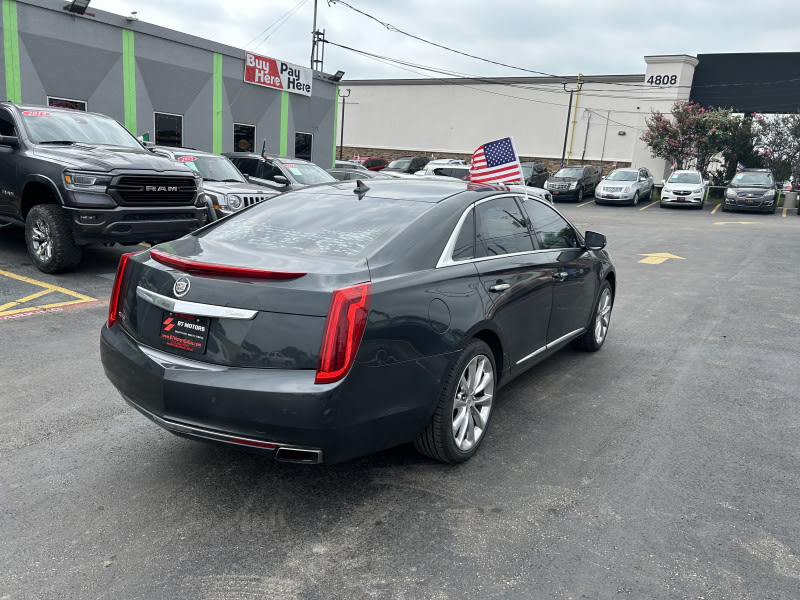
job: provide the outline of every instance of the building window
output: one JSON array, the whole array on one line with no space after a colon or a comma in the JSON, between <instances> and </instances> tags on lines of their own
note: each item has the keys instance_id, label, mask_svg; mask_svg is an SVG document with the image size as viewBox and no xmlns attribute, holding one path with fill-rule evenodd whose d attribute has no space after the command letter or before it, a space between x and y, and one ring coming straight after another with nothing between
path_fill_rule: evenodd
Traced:
<instances>
[{"instance_id":1,"label":"building window","mask_svg":"<svg viewBox=\"0 0 800 600\"><path fill-rule=\"evenodd\" d=\"M233 147L235 152L256 152L255 141L256 131L256 127L252 125L234 123L233 128ZM261 149L259 147L258 152L260 153Z\"/></svg>"},{"instance_id":2,"label":"building window","mask_svg":"<svg viewBox=\"0 0 800 600\"><path fill-rule=\"evenodd\" d=\"M183 145L182 134L182 116L178 115L163 113L154 113L155 139L156 145L179 147Z\"/></svg>"},{"instance_id":3,"label":"building window","mask_svg":"<svg viewBox=\"0 0 800 600\"><path fill-rule=\"evenodd\" d=\"M82 111L87 111L87 105L86 101L54 97L47 96L48 107L64 108Z\"/></svg>"},{"instance_id":4,"label":"building window","mask_svg":"<svg viewBox=\"0 0 800 600\"><path fill-rule=\"evenodd\" d=\"M307 133L295 132L295 157L304 160L311 161L312 153L312 135Z\"/></svg>"}]
</instances>

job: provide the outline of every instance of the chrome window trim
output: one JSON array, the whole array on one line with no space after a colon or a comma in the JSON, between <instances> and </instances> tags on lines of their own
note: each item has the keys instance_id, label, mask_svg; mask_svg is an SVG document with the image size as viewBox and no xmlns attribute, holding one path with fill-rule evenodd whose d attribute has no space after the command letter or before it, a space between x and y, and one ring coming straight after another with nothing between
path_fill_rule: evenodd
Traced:
<instances>
[{"instance_id":1,"label":"chrome window trim","mask_svg":"<svg viewBox=\"0 0 800 600\"><path fill-rule=\"evenodd\" d=\"M519 193L506 193L485 198L471 204L464 211L452 232L435 267L436 269L449 266L469 264L509 257L548 252L553 252L555 248L543 249L537 249L529 251L505 254L496 256L475 258L460 260L453 260L452 255L458 235L464 222L468 216L469 212L481 204L489 201L506 197L519 198L526 198L525 194ZM529 194L527 198L541 203L553 210L571 226L576 234L579 244L584 243L584 239L580 232L569 219L547 201ZM560 251L566 250L561 247ZM532 231L532 235L536 234Z\"/></svg>"},{"instance_id":2,"label":"chrome window trim","mask_svg":"<svg viewBox=\"0 0 800 600\"><path fill-rule=\"evenodd\" d=\"M137 287L137 297L158 307L171 312L191 314L198 316L233 319L247 320L254 319L258 311L253 310L191 302L167 297L138 286Z\"/></svg>"}]
</instances>

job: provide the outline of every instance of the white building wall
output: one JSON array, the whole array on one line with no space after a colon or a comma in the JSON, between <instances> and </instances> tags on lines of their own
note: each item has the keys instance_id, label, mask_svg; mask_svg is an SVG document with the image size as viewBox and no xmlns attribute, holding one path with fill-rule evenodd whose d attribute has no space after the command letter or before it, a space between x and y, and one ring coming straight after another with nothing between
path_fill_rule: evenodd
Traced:
<instances>
[{"instance_id":1,"label":"white building wall","mask_svg":"<svg viewBox=\"0 0 800 600\"><path fill-rule=\"evenodd\" d=\"M569 89L577 90L576 79L535 78L342 81L340 88L351 90L345 106L343 146L434 154L441 157L453 154L471 154L481 143L511 135L521 156L560 160L563 152L569 102ZM685 55L647 58L648 70L645 75L597 76L583 77L580 91L574 92L565 155L569 165L584 161L627 162L651 168L658 179L664 169L664 161L653 159L639 137L645 129L645 119L654 110L668 112L675 100L688 98L696 59ZM674 85L654 85L646 83L648 76L676 74ZM338 122L341 127L343 119L340 113Z\"/></svg>"}]
</instances>

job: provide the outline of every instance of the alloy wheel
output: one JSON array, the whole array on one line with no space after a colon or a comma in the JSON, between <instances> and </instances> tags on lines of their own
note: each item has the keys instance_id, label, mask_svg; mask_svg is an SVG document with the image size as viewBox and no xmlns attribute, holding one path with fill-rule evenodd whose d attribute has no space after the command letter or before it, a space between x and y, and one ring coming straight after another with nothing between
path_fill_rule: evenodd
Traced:
<instances>
[{"instance_id":1,"label":"alloy wheel","mask_svg":"<svg viewBox=\"0 0 800 600\"><path fill-rule=\"evenodd\" d=\"M481 354L471 359L460 376L453 403L452 420L452 432L455 443L460 451L470 451L480 440L486 429L492 407L494 390L494 370L491 362L487 356Z\"/></svg>"},{"instance_id":2,"label":"alloy wheel","mask_svg":"<svg viewBox=\"0 0 800 600\"><path fill-rule=\"evenodd\" d=\"M50 228L47 222L43 218L38 218L33 223L31 231L31 241L35 255L43 263L47 262L52 258L53 252L53 240Z\"/></svg>"},{"instance_id":3,"label":"alloy wheel","mask_svg":"<svg viewBox=\"0 0 800 600\"><path fill-rule=\"evenodd\" d=\"M611 291L607 286L603 291L598 301L598 305L595 318L594 329L595 340L597 344L601 344L604 340L607 334L609 328L612 305Z\"/></svg>"}]
</instances>

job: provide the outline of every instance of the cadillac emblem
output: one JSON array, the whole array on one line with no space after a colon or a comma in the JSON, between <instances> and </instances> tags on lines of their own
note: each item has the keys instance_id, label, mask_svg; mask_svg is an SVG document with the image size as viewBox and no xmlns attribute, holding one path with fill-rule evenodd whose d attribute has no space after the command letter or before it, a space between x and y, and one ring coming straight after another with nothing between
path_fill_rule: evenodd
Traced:
<instances>
[{"instance_id":1,"label":"cadillac emblem","mask_svg":"<svg viewBox=\"0 0 800 600\"><path fill-rule=\"evenodd\" d=\"M184 277L180 277L180 278L176 280L173 289L174 295L179 298L185 296L188 292L190 288L190 282L188 278Z\"/></svg>"}]
</instances>

